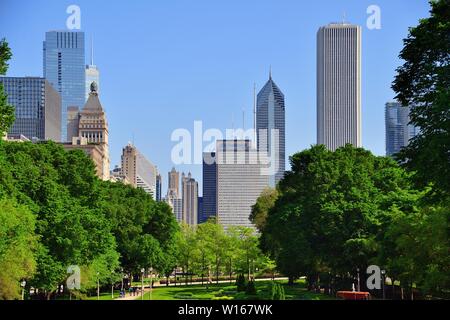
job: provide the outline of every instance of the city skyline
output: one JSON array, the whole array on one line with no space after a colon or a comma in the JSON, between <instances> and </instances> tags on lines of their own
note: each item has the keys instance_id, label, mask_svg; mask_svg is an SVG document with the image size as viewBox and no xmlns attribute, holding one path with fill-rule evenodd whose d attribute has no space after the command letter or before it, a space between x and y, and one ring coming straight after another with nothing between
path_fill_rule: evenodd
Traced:
<instances>
[{"instance_id":1,"label":"city skyline","mask_svg":"<svg viewBox=\"0 0 450 320\"><path fill-rule=\"evenodd\" d=\"M171 55L173 64L170 68L162 57L171 48L185 43L174 31L180 31L180 24L170 27L163 23L156 29L159 33L152 32L153 42L136 42L138 35L126 35L132 24L120 27L114 37L126 42L124 48L117 51L107 50L114 43L109 36L108 28L100 24L105 15L100 6L80 0L79 5L82 11L82 28L88 40L95 34L96 44L96 63L102 71L102 100L107 107L111 136L111 165L120 164L120 149L133 137L136 145L159 166L161 172L167 172L173 165L170 161L170 132L180 127L192 130L193 120L203 120L206 127L215 128L231 127L231 114L240 115L243 105L246 113L246 127L250 129L253 95L253 82L260 89L267 78L269 65L273 65L273 73L287 97L289 106L286 123L286 156L315 144L315 33L320 26L339 19L345 8L349 22L363 26L363 146L380 155L384 155L384 140L379 138L384 134L384 103L394 98L390 86L396 68L400 63L397 56L408 27L416 23L418 18L427 14L428 5L401 1L394 3L379 1L382 12L382 29L369 31L365 26L367 15L366 10L370 2L363 1L357 5L326 3L330 10L319 11L317 5L288 2L276 7L273 15L286 17L275 26L257 24L250 31L245 18L252 5L231 3L227 5L195 4L187 10L191 14L200 5L206 6L218 22L200 21L187 29L196 34L220 32L219 26L237 5L240 9L237 25L229 30L223 30L225 41L219 42L207 35L207 39L212 45L206 53L195 56L196 49L188 44L186 48L190 63L182 65L187 56ZM32 10L37 14L49 14L49 19L41 19L30 14L30 20L13 30L6 25L13 15L0 22L2 33L10 42L14 54L8 75L40 75L43 34L49 30L64 29L66 17L65 6L49 3L46 7L47 13L43 13L38 4L25 5L6 1L7 6L17 7L15 13ZM151 43L155 43L158 50L152 50L152 58L137 68L133 59L118 60L130 47L143 50L132 50L137 57L151 48ZM245 19L244 32L251 32L252 37L234 37L234 41L242 44L244 49L231 54L231 58L226 58L230 51L219 52L223 45L229 44ZM275 47L283 43L288 45L280 51L273 49L263 50L258 43L272 33L276 33ZM151 13L172 10L174 17L185 13L186 6L180 4L172 6L157 5L152 7ZM187 166L176 166L179 171L190 171L197 178L201 189L201 165ZM211 93L204 95L201 104L192 88L202 86ZM157 114L162 120L150 127L143 124L149 121L149 114ZM264 3L256 11L264 16L268 8L273 8L274 4ZM168 91L177 90L183 100L168 98ZM134 3L130 8L133 13L148 5ZM200 31L199 27L205 23L211 24L212 31ZM32 33L25 44L20 35L25 31ZM144 70L151 71L145 81L131 81L141 79ZM220 86L234 94L220 95ZM164 42L167 35L175 36L171 42ZM405 11L400 20L395 13L400 10ZM120 111L123 104L128 107L125 115ZM197 37L191 38L192 44L198 43ZM26 30L27 25L34 25L33 30ZM127 90L133 94L121 94L122 90ZM114 12L119 9L113 5L110 9ZM124 77L116 76L118 69ZM204 81L207 74L212 81ZM376 61L383 61L383 65L377 65ZM168 187L164 180L163 191ZM116 68L111 70L113 60ZM34 40L33 32L39 36ZM213 59L212 53L219 54ZM222 68L220 61L226 62Z\"/></svg>"}]
</instances>

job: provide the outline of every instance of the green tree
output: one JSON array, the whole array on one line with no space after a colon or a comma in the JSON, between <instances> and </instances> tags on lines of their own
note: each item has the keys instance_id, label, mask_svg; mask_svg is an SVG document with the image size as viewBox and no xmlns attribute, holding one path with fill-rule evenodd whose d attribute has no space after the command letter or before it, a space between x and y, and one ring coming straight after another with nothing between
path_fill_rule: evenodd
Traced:
<instances>
[{"instance_id":1,"label":"green tree","mask_svg":"<svg viewBox=\"0 0 450 320\"><path fill-rule=\"evenodd\" d=\"M264 228L266 223L267 216L270 209L274 206L276 201L278 197L278 190L271 188L266 188L261 194L258 198L256 204L252 206L252 211L250 217L251 221L261 233Z\"/></svg>"},{"instance_id":2,"label":"green tree","mask_svg":"<svg viewBox=\"0 0 450 320\"><path fill-rule=\"evenodd\" d=\"M445 194L448 198L450 187L450 163L449 159L450 141L450 7L449 0L441 0L437 1L430 1L431 9L431 16L421 20L419 25L410 29L408 37L404 41L404 47L400 54L400 58L405 61L403 65L397 69L397 74L392 86L403 106L411 106L411 124L420 128L420 132L398 156L407 168L415 172L415 179L419 186L425 186L432 182L436 195Z\"/></svg>"},{"instance_id":3,"label":"green tree","mask_svg":"<svg viewBox=\"0 0 450 320\"><path fill-rule=\"evenodd\" d=\"M38 239L35 234L35 216L25 207L17 204L14 200L0 199L0 295L0 299L16 299L20 298L20 281L31 278L35 272L36 262L34 256L34 251L36 248Z\"/></svg>"},{"instance_id":4,"label":"green tree","mask_svg":"<svg viewBox=\"0 0 450 320\"><path fill-rule=\"evenodd\" d=\"M3 134L7 132L15 120L14 107L7 103L7 97L4 91L3 83L0 83L0 141L3 136ZM12 56L11 51L5 39L1 39L0 42L0 75L5 75L7 71L8 67L8 62Z\"/></svg>"}]
</instances>

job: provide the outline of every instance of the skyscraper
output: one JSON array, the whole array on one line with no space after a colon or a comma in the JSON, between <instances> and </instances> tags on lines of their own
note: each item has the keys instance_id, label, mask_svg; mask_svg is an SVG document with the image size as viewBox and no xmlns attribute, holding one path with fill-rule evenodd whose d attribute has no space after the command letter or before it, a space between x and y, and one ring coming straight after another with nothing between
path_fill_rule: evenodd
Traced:
<instances>
[{"instance_id":1,"label":"skyscraper","mask_svg":"<svg viewBox=\"0 0 450 320\"><path fill-rule=\"evenodd\" d=\"M332 151L348 143L358 147L361 145L361 27L345 23L332 23L319 29L317 36L317 144L323 144Z\"/></svg>"},{"instance_id":2,"label":"skyscraper","mask_svg":"<svg viewBox=\"0 0 450 320\"><path fill-rule=\"evenodd\" d=\"M142 155L136 147L129 143L127 146L123 148L122 156L121 160L122 164L122 173L128 180L133 187L141 188L147 193L152 195L153 199L156 199L156 181L157 171L155 166Z\"/></svg>"},{"instance_id":3,"label":"skyscraper","mask_svg":"<svg viewBox=\"0 0 450 320\"><path fill-rule=\"evenodd\" d=\"M14 106L15 110L15 120L8 133L15 135L22 135L26 137L30 140L36 138L40 140L52 140L57 142L61 142L61 98L57 91L52 87L48 81L43 78L37 77L0 77L0 83L2 83L7 96L8 103Z\"/></svg>"},{"instance_id":4,"label":"skyscraper","mask_svg":"<svg viewBox=\"0 0 450 320\"><path fill-rule=\"evenodd\" d=\"M410 107L404 107L398 102L387 102L385 108L385 119L386 141L386 155L391 156L397 153L404 147L408 145L410 140L418 133L418 128L414 126L409 124L410 120L409 114L410 112Z\"/></svg>"},{"instance_id":5,"label":"skyscraper","mask_svg":"<svg viewBox=\"0 0 450 320\"><path fill-rule=\"evenodd\" d=\"M203 207L202 214L199 220L200 223L206 222L210 218L215 218L217 214L217 167L215 157L216 152L204 152L203 155L203 167L202 171L203 179Z\"/></svg>"},{"instance_id":6,"label":"skyscraper","mask_svg":"<svg viewBox=\"0 0 450 320\"><path fill-rule=\"evenodd\" d=\"M194 178L193 179L190 172L186 177L184 173L182 175L182 190L183 212L182 210L183 218L183 222L189 225L197 225L198 221L198 182Z\"/></svg>"},{"instance_id":7,"label":"skyscraper","mask_svg":"<svg viewBox=\"0 0 450 320\"><path fill-rule=\"evenodd\" d=\"M81 108L86 101L85 94L85 55L84 32L79 31L75 32L69 31L48 31L45 36L45 40L43 43L43 62L44 78L48 80L53 87L58 91L61 96L62 102L62 117L61 121L62 141L67 141L67 110L69 106L75 106Z\"/></svg>"},{"instance_id":8,"label":"skyscraper","mask_svg":"<svg viewBox=\"0 0 450 320\"><path fill-rule=\"evenodd\" d=\"M69 139L72 141L63 144L66 149L82 149L90 156L96 165L97 174L100 179L105 180L110 180L109 136L108 124L105 112L101 104L98 96L96 83L91 83L91 91L88 100L81 111L79 113L77 107L69 108L70 122Z\"/></svg>"},{"instance_id":9,"label":"skyscraper","mask_svg":"<svg viewBox=\"0 0 450 320\"><path fill-rule=\"evenodd\" d=\"M249 219L252 207L261 193L268 185L269 176L262 173L263 166L258 160L258 153L256 149L252 149L250 140L218 140L216 144L217 178L217 216L218 222L226 227L233 226L241 226L254 227Z\"/></svg>"},{"instance_id":10,"label":"skyscraper","mask_svg":"<svg viewBox=\"0 0 450 320\"><path fill-rule=\"evenodd\" d=\"M161 202L162 198L162 176L158 173L156 177L156 200L157 202Z\"/></svg>"},{"instance_id":11,"label":"skyscraper","mask_svg":"<svg viewBox=\"0 0 450 320\"><path fill-rule=\"evenodd\" d=\"M180 179L179 181L180 175L179 177L179 172L176 171L175 168L172 168L168 175L168 195L169 193L173 193L175 194L177 198L181 196L179 189Z\"/></svg>"},{"instance_id":12,"label":"skyscraper","mask_svg":"<svg viewBox=\"0 0 450 320\"><path fill-rule=\"evenodd\" d=\"M87 100L89 96L90 88L91 83L94 82L97 84L98 88L98 93L100 93L100 73L98 68L94 63L94 61L93 42L91 42L91 55L90 64L86 65L85 68L85 98L87 102Z\"/></svg>"},{"instance_id":13,"label":"skyscraper","mask_svg":"<svg viewBox=\"0 0 450 320\"><path fill-rule=\"evenodd\" d=\"M284 95L273 80L270 72L269 80L258 94L257 99L256 119L257 151L267 153L274 163L272 164L275 171L274 175L269 176L269 186L274 187L283 178L285 169L285 102Z\"/></svg>"}]
</instances>

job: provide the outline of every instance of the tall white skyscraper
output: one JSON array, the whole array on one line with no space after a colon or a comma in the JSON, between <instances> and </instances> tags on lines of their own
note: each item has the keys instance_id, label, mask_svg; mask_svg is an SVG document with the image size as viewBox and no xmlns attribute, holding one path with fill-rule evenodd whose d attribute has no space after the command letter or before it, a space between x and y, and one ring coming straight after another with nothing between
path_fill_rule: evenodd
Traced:
<instances>
[{"instance_id":1,"label":"tall white skyscraper","mask_svg":"<svg viewBox=\"0 0 450 320\"><path fill-rule=\"evenodd\" d=\"M85 66L85 94L86 102L89 97L90 90L90 86L92 82L96 82L97 86L97 90L99 94L100 92L100 73L98 68L94 63L94 61L93 42L91 40L91 55L90 64Z\"/></svg>"},{"instance_id":2,"label":"tall white skyscraper","mask_svg":"<svg viewBox=\"0 0 450 320\"><path fill-rule=\"evenodd\" d=\"M332 23L319 29L317 36L317 144L323 144L332 151L348 143L358 147L362 145L361 135L361 27L345 23Z\"/></svg>"},{"instance_id":3,"label":"tall white skyscraper","mask_svg":"<svg viewBox=\"0 0 450 320\"><path fill-rule=\"evenodd\" d=\"M226 227L233 226L241 226L254 227L249 219L252 207L261 193L269 185L269 175L263 174L262 170L263 166L258 160L258 154L257 150L252 148L250 140L218 140L216 144L217 196L217 216L218 222Z\"/></svg>"},{"instance_id":4,"label":"tall white skyscraper","mask_svg":"<svg viewBox=\"0 0 450 320\"><path fill-rule=\"evenodd\" d=\"M198 182L193 178L189 172L187 176L183 173L182 176L182 199L183 203L182 210L182 217L183 222L189 225L197 225L198 221Z\"/></svg>"}]
</instances>

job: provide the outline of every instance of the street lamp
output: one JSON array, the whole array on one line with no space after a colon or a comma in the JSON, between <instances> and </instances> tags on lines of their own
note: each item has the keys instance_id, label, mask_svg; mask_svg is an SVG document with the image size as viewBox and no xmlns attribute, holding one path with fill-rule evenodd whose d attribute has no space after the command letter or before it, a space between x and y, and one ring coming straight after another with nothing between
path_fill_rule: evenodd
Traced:
<instances>
[{"instance_id":1,"label":"street lamp","mask_svg":"<svg viewBox=\"0 0 450 320\"><path fill-rule=\"evenodd\" d=\"M143 300L144 296L144 275L145 269L143 268L141 268L141 300Z\"/></svg>"},{"instance_id":2,"label":"street lamp","mask_svg":"<svg viewBox=\"0 0 450 320\"><path fill-rule=\"evenodd\" d=\"M382 278L382 289L383 299L384 301L386 297L385 296L385 276L386 272L385 270L381 270Z\"/></svg>"},{"instance_id":3,"label":"street lamp","mask_svg":"<svg viewBox=\"0 0 450 320\"><path fill-rule=\"evenodd\" d=\"M360 282L360 270L358 266L357 271L357 277L358 289L357 287L359 293L360 291L361 293Z\"/></svg>"},{"instance_id":4,"label":"street lamp","mask_svg":"<svg viewBox=\"0 0 450 320\"><path fill-rule=\"evenodd\" d=\"M99 292L99 272L95 273L97 274L97 300L99 300L99 295L100 297Z\"/></svg>"},{"instance_id":5,"label":"street lamp","mask_svg":"<svg viewBox=\"0 0 450 320\"><path fill-rule=\"evenodd\" d=\"M25 290L26 282L24 279L20 284L20 285L22 288L22 300L24 300L24 294Z\"/></svg>"},{"instance_id":6,"label":"street lamp","mask_svg":"<svg viewBox=\"0 0 450 320\"><path fill-rule=\"evenodd\" d=\"M150 296L149 294L150 300L152 300L152 296L153 280L153 269L151 266L150 271Z\"/></svg>"}]
</instances>

